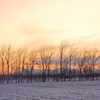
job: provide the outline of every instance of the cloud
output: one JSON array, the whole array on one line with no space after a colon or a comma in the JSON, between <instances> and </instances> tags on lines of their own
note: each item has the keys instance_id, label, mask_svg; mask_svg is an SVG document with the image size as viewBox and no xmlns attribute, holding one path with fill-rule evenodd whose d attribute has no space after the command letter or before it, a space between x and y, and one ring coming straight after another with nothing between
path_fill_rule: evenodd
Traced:
<instances>
[{"instance_id":1,"label":"cloud","mask_svg":"<svg viewBox=\"0 0 100 100\"><path fill-rule=\"evenodd\" d=\"M58 29L59 30L55 29L56 30L52 29L51 30L49 29L43 28L42 25L41 25L37 23L32 24L34 23L24 23L19 25L18 24L17 30L19 34L20 32L20 34L24 36L22 37L28 37L26 38L31 39L26 43L23 45L29 47L30 47L30 48L35 46L35 47L39 46L43 44L55 44L59 41L60 43L59 39L59 35L61 39L62 38L64 38L61 36L66 35L64 34L68 32L68 30Z\"/></svg>"},{"instance_id":2,"label":"cloud","mask_svg":"<svg viewBox=\"0 0 100 100\"><path fill-rule=\"evenodd\" d=\"M36 34L34 35L39 34L53 34L58 33L69 32L66 30L59 30L61 29L57 30L52 30L54 29L50 30L43 28L38 24L29 24L28 23L20 25L20 28L18 30L23 34L29 35Z\"/></svg>"},{"instance_id":3,"label":"cloud","mask_svg":"<svg viewBox=\"0 0 100 100\"><path fill-rule=\"evenodd\" d=\"M95 25L100 25L100 17L96 17L98 18L94 18L88 21L88 24Z\"/></svg>"},{"instance_id":4,"label":"cloud","mask_svg":"<svg viewBox=\"0 0 100 100\"><path fill-rule=\"evenodd\" d=\"M80 41L86 40L84 41L88 40L100 38L100 33L99 35L96 31L96 33L82 37L72 39L72 41L79 41L82 40Z\"/></svg>"},{"instance_id":5,"label":"cloud","mask_svg":"<svg viewBox=\"0 0 100 100\"><path fill-rule=\"evenodd\" d=\"M84 48L92 47L96 47L94 46L98 47L100 42L100 34L96 32L98 34L94 34L82 37L73 39L72 41L71 39L71 42L76 44L76 46Z\"/></svg>"}]
</instances>

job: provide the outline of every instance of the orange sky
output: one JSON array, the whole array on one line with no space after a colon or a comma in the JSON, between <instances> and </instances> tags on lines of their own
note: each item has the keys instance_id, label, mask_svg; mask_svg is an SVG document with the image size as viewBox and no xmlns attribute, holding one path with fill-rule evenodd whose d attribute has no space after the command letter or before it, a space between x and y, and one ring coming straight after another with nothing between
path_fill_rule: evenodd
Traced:
<instances>
[{"instance_id":1,"label":"orange sky","mask_svg":"<svg viewBox=\"0 0 100 100\"><path fill-rule=\"evenodd\" d=\"M66 39L72 42L74 42L78 43L78 45L82 44L86 44L88 43L90 45L95 44L99 44L100 40L100 0L0 0L0 45L5 44L10 44L14 46L14 47L25 46L39 46L42 44L47 44L45 43L52 44L59 44L60 41Z\"/></svg>"}]
</instances>

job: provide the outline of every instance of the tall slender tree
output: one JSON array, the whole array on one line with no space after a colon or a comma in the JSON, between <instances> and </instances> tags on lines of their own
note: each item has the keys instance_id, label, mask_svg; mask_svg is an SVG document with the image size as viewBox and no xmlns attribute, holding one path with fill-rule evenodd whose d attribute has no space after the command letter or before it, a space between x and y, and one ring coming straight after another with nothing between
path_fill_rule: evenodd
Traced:
<instances>
[{"instance_id":1,"label":"tall slender tree","mask_svg":"<svg viewBox=\"0 0 100 100\"><path fill-rule=\"evenodd\" d=\"M62 82L63 80L63 69L64 59L65 59L67 54L66 53L67 47L68 49L69 43L65 40L63 40L60 44L58 48L58 54L60 62L60 68L61 76L60 77Z\"/></svg>"}]
</instances>

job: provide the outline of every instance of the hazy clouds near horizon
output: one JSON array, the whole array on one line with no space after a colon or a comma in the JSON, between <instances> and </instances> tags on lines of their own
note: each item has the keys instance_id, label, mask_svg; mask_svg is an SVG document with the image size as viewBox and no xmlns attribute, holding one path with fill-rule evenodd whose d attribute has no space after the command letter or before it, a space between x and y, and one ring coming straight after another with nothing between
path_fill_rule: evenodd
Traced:
<instances>
[{"instance_id":1,"label":"hazy clouds near horizon","mask_svg":"<svg viewBox=\"0 0 100 100\"><path fill-rule=\"evenodd\" d=\"M8 0L0 0L0 45L3 44L10 44L16 47L19 46L38 46L42 44L52 44L56 45L60 43L60 41L65 39L75 43L78 45L82 45L87 44L92 45L98 44L100 41L100 12L100 1L98 0L51 0Z\"/></svg>"}]
</instances>

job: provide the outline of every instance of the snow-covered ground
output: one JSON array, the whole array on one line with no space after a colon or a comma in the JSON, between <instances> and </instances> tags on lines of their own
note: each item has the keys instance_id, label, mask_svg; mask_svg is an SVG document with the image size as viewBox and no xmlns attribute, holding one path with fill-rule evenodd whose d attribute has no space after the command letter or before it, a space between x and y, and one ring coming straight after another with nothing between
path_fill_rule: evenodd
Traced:
<instances>
[{"instance_id":1,"label":"snow-covered ground","mask_svg":"<svg viewBox=\"0 0 100 100\"><path fill-rule=\"evenodd\" d=\"M33 83L25 84L26 83L22 84L0 84L0 100L100 100L100 81L85 81L81 82L58 82L42 83L41 82L35 83L37 82Z\"/></svg>"}]
</instances>

